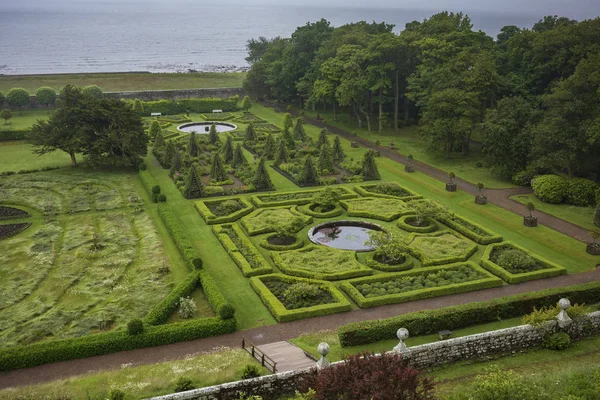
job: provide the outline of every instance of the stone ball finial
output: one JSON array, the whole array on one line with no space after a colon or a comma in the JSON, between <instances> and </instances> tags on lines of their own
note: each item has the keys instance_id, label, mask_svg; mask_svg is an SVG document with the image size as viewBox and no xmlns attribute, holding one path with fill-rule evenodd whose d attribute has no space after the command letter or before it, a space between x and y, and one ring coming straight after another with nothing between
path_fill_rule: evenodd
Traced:
<instances>
[{"instance_id":1,"label":"stone ball finial","mask_svg":"<svg viewBox=\"0 0 600 400\"><path fill-rule=\"evenodd\" d=\"M322 342L318 345L318 351L324 358L330 351L330 347L328 343Z\"/></svg>"},{"instance_id":2,"label":"stone ball finial","mask_svg":"<svg viewBox=\"0 0 600 400\"><path fill-rule=\"evenodd\" d=\"M405 340L409 338L409 331L405 328L399 328L397 332L397 336L399 340Z\"/></svg>"},{"instance_id":3,"label":"stone ball finial","mask_svg":"<svg viewBox=\"0 0 600 400\"><path fill-rule=\"evenodd\" d=\"M571 307L571 304L569 300L565 298L563 298L559 300L558 305L562 310L565 310Z\"/></svg>"}]
</instances>

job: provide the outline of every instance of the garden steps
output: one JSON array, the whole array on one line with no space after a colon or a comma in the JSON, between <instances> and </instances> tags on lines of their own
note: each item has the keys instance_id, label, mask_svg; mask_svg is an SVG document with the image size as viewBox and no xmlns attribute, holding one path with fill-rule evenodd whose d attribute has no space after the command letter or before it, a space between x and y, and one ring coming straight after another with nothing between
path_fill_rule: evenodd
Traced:
<instances>
[{"instance_id":1,"label":"garden steps","mask_svg":"<svg viewBox=\"0 0 600 400\"><path fill-rule=\"evenodd\" d=\"M276 371L279 372L291 371L315 366L315 361L312 359L307 357L303 350L287 341L280 341L272 343L257 346L259 349L276 362Z\"/></svg>"}]
</instances>

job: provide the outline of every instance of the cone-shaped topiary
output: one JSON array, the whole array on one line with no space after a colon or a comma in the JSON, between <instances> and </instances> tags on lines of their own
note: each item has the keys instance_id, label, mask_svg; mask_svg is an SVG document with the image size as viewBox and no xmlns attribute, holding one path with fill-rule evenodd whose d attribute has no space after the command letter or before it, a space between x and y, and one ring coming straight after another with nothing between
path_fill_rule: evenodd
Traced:
<instances>
[{"instance_id":1,"label":"cone-shaped topiary","mask_svg":"<svg viewBox=\"0 0 600 400\"><path fill-rule=\"evenodd\" d=\"M327 128L326 130L325 128L321 130L317 143L317 148L321 148L324 144L330 145L329 142L327 135Z\"/></svg>"},{"instance_id":2,"label":"cone-shaped topiary","mask_svg":"<svg viewBox=\"0 0 600 400\"><path fill-rule=\"evenodd\" d=\"M283 132L283 140L288 150L294 150L296 146L296 144L292 135L289 129L285 129Z\"/></svg>"},{"instance_id":3,"label":"cone-shaped topiary","mask_svg":"<svg viewBox=\"0 0 600 400\"><path fill-rule=\"evenodd\" d=\"M198 164L194 163L189 169L188 173L185 180L185 184L183 192L184 197L189 199L203 197L204 195L204 186L201 180L201 175L198 170L199 168Z\"/></svg>"},{"instance_id":4,"label":"cone-shaped topiary","mask_svg":"<svg viewBox=\"0 0 600 400\"><path fill-rule=\"evenodd\" d=\"M284 129L291 129L293 126L293 121L292 117L290 113L286 113L283 118L282 124Z\"/></svg>"},{"instance_id":5,"label":"cone-shaped topiary","mask_svg":"<svg viewBox=\"0 0 600 400\"><path fill-rule=\"evenodd\" d=\"M380 174L379 176L378 168L375 161L374 152L372 151L367 151L364 156L362 171L364 181L371 180L376 180L380 179Z\"/></svg>"},{"instance_id":6,"label":"cone-shaped topiary","mask_svg":"<svg viewBox=\"0 0 600 400\"><path fill-rule=\"evenodd\" d=\"M304 185L316 185L318 182L318 175L315 166L311 157L307 156L304 163L303 169L300 176L300 183Z\"/></svg>"},{"instance_id":7,"label":"cone-shaped topiary","mask_svg":"<svg viewBox=\"0 0 600 400\"><path fill-rule=\"evenodd\" d=\"M234 151L233 158L231 164L233 168L239 168L247 164L248 163L245 157L240 144L237 144L235 149Z\"/></svg>"},{"instance_id":8,"label":"cone-shaped topiary","mask_svg":"<svg viewBox=\"0 0 600 400\"><path fill-rule=\"evenodd\" d=\"M269 133L266 139L263 151L263 156L268 158L269 159L273 159L276 149L276 144L274 139L271 133Z\"/></svg>"},{"instance_id":9,"label":"cone-shaped topiary","mask_svg":"<svg viewBox=\"0 0 600 400\"><path fill-rule=\"evenodd\" d=\"M181 172L182 168L182 162L181 157L178 151L176 150L175 149L171 164L170 171L170 175L172 176L177 172Z\"/></svg>"},{"instance_id":10,"label":"cone-shaped topiary","mask_svg":"<svg viewBox=\"0 0 600 400\"><path fill-rule=\"evenodd\" d=\"M157 135L161 133L161 130L159 122L155 119L153 119L149 127L148 134L149 136L152 141L156 140L157 136Z\"/></svg>"},{"instance_id":11,"label":"cone-shaped topiary","mask_svg":"<svg viewBox=\"0 0 600 400\"><path fill-rule=\"evenodd\" d=\"M254 177L253 182L257 190L269 190L273 188L273 184L271 180L267 170L266 171L266 166L265 157L261 157L261 158L258 164L256 172Z\"/></svg>"},{"instance_id":12,"label":"cone-shaped topiary","mask_svg":"<svg viewBox=\"0 0 600 400\"><path fill-rule=\"evenodd\" d=\"M191 157L197 157L199 152L199 149L198 144L196 140L196 132L192 131L190 134L188 146L188 152Z\"/></svg>"},{"instance_id":13,"label":"cone-shaped topiary","mask_svg":"<svg viewBox=\"0 0 600 400\"><path fill-rule=\"evenodd\" d=\"M213 157L212 162L210 173L210 179L220 182L227 180L228 176L225 170L223 163L219 154L215 153Z\"/></svg>"},{"instance_id":14,"label":"cone-shaped topiary","mask_svg":"<svg viewBox=\"0 0 600 400\"><path fill-rule=\"evenodd\" d=\"M333 147L332 152L332 159L335 165L339 165L345 158L346 157L342 147L341 144L339 136L336 136L335 138Z\"/></svg>"},{"instance_id":15,"label":"cone-shaped topiary","mask_svg":"<svg viewBox=\"0 0 600 400\"><path fill-rule=\"evenodd\" d=\"M218 131L217 133L216 125L214 124L212 124L209 132L208 139L210 144L217 145L219 142Z\"/></svg>"},{"instance_id":16,"label":"cone-shaped topiary","mask_svg":"<svg viewBox=\"0 0 600 400\"><path fill-rule=\"evenodd\" d=\"M165 147L165 143L164 136L160 132L156 135L153 146L155 148L153 149L159 150L163 149Z\"/></svg>"},{"instance_id":17,"label":"cone-shaped topiary","mask_svg":"<svg viewBox=\"0 0 600 400\"><path fill-rule=\"evenodd\" d=\"M318 162L318 167L322 174L327 174L334 169L333 159L332 161L330 147L327 141L325 143L321 148L319 157Z\"/></svg>"},{"instance_id":18,"label":"cone-shaped topiary","mask_svg":"<svg viewBox=\"0 0 600 400\"><path fill-rule=\"evenodd\" d=\"M298 118L295 125L294 130L293 138L296 140L306 141L307 138L305 130L303 126L303 122L302 118Z\"/></svg>"},{"instance_id":19,"label":"cone-shaped topiary","mask_svg":"<svg viewBox=\"0 0 600 400\"><path fill-rule=\"evenodd\" d=\"M166 143L165 150L162 161L164 162L162 164L164 168L169 168L171 165L174 157L177 152L177 150L174 145L172 141L167 141Z\"/></svg>"},{"instance_id":20,"label":"cone-shaped topiary","mask_svg":"<svg viewBox=\"0 0 600 400\"><path fill-rule=\"evenodd\" d=\"M249 96L245 96L242 101L241 103L241 107L246 111L247 113L252 106L252 102Z\"/></svg>"},{"instance_id":21,"label":"cone-shaped topiary","mask_svg":"<svg viewBox=\"0 0 600 400\"><path fill-rule=\"evenodd\" d=\"M139 99L135 99L133 107L133 109L137 114L141 114L140 115L144 113L144 107L142 101Z\"/></svg>"},{"instance_id":22,"label":"cone-shaped topiary","mask_svg":"<svg viewBox=\"0 0 600 400\"><path fill-rule=\"evenodd\" d=\"M283 139L280 139L274 163L277 167L278 166L284 163L288 163L289 162L288 155L286 147L286 145Z\"/></svg>"},{"instance_id":23,"label":"cone-shaped topiary","mask_svg":"<svg viewBox=\"0 0 600 400\"><path fill-rule=\"evenodd\" d=\"M223 147L223 156L225 163L231 163L233 159L234 151L233 144L231 136L228 135L225 143Z\"/></svg>"},{"instance_id":24,"label":"cone-shaped topiary","mask_svg":"<svg viewBox=\"0 0 600 400\"><path fill-rule=\"evenodd\" d=\"M245 136L245 140L248 141L255 141L256 139L256 133L254 129L254 127L252 123L250 123L247 127Z\"/></svg>"}]
</instances>

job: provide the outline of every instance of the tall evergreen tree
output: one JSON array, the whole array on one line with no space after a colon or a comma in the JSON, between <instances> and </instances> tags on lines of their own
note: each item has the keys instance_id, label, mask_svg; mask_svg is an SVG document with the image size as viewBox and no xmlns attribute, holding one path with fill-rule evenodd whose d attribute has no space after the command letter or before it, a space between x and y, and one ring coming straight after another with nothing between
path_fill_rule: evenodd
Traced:
<instances>
[{"instance_id":1,"label":"tall evergreen tree","mask_svg":"<svg viewBox=\"0 0 600 400\"><path fill-rule=\"evenodd\" d=\"M274 139L271 133L269 133L266 139L265 144L263 150L263 156L268 158L269 159L273 159L275 152L276 148L276 144Z\"/></svg>"},{"instance_id":2,"label":"tall evergreen tree","mask_svg":"<svg viewBox=\"0 0 600 400\"><path fill-rule=\"evenodd\" d=\"M362 171L363 177L365 181L372 180L376 180L380 179L380 174L379 176L378 168L375 161L374 152L369 150L365 153L363 161Z\"/></svg>"},{"instance_id":3,"label":"tall evergreen tree","mask_svg":"<svg viewBox=\"0 0 600 400\"><path fill-rule=\"evenodd\" d=\"M273 188L273 184L268 173L266 169L265 157L261 157L259 162L257 168L253 181L253 183L257 190L269 190Z\"/></svg>"},{"instance_id":4,"label":"tall evergreen tree","mask_svg":"<svg viewBox=\"0 0 600 400\"><path fill-rule=\"evenodd\" d=\"M178 151L175 149L171 164L170 171L170 175L172 176L177 172L181 172L183 168L182 167L182 162L181 157Z\"/></svg>"},{"instance_id":5,"label":"tall evergreen tree","mask_svg":"<svg viewBox=\"0 0 600 400\"><path fill-rule=\"evenodd\" d=\"M299 180L302 185L314 185L318 184L318 175L313 161L311 156L307 156L304 163L303 169L300 176Z\"/></svg>"},{"instance_id":6,"label":"tall evergreen tree","mask_svg":"<svg viewBox=\"0 0 600 400\"><path fill-rule=\"evenodd\" d=\"M210 173L210 179L215 181L220 182L227 180L228 176L225 170L223 163L219 154L215 153L213 157L212 162Z\"/></svg>"},{"instance_id":7,"label":"tall evergreen tree","mask_svg":"<svg viewBox=\"0 0 600 400\"><path fill-rule=\"evenodd\" d=\"M163 136L162 133L158 133L155 138L153 146L155 150L163 150L166 144Z\"/></svg>"},{"instance_id":8,"label":"tall evergreen tree","mask_svg":"<svg viewBox=\"0 0 600 400\"><path fill-rule=\"evenodd\" d=\"M210 128L209 135L208 134L209 143L214 145L218 145L219 141L218 133L216 129L216 125L214 124L212 124Z\"/></svg>"},{"instance_id":9,"label":"tall evergreen tree","mask_svg":"<svg viewBox=\"0 0 600 400\"><path fill-rule=\"evenodd\" d=\"M340 138L336 134L335 138L332 151L332 159L335 165L339 165L345 158L346 157L342 147L341 144Z\"/></svg>"},{"instance_id":10,"label":"tall evergreen tree","mask_svg":"<svg viewBox=\"0 0 600 400\"><path fill-rule=\"evenodd\" d=\"M144 113L144 107L142 101L139 99L135 99L133 107L133 110L140 115Z\"/></svg>"},{"instance_id":11,"label":"tall evergreen tree","mask_svg":"<svg viewBox=\"0 0 600 400\"><path fill-rule=\"evenodd\" d=\"M172 164L173 159L177 151L173 143L173 141L167 141L165 146L165 150L161 161L161 165L165 168L169 168Z\"/></svg>"},{"instance_id":12,"label":"tall evergreen tree","mask_svg":"<svg viewBox=\"0 0 600 400\"><path fill-rule=\"evenodd\" d=\"M161 130L159 122L155 119L153 119L149 127L148 134L149 136L152 141L156 140L157 136L157 135L161 133Z\"/></svg>"},{"instance_id":13,"label":"tall evergreen tree","mask_svg":"<svg viewBox=\"0 0 600 400\"><path fill-rule=\"evenodd\" d=\"M330 144L327 135L327 129L325 128L321 130L317 143L317 148L321 148L325 143L329 147Z\"/></svg>"},{"instance_id":14,"label":"tall evergreen tree","mask_svg":"<svg viewBox=\"0 0 600 400\"><path fill-rule=\"evenodd\" d=\"M228 135L225 143L223 149L223 155L225 163L229 163L233 160L234 152L233 144L231 136Z\"/></svg>"},{"instance_id":15,"label":"tall evergreen tree","mask_svg":"<svg viewBox=\"0 0 600 400\"><path fill-rule=\"evenodd\" d=\"M201 180L201 174L198 172L199 166L195 163L191 165L191 166L186 177L184 189L183 193L184 197L189 199L203 197L204 195L204 185Z\"/></svg>"},{"instance_id":16,"label":"tall evergreen tree","mask_svg":"<svg viewBox=\"0 0 600 400\"><path fill-rule=\"evenodd\" d=\"M282 137L286 147L290 150L294 150L296 148L296 144L292 135L292 134L289 129L284 129Z\"/></svg>"},{"instance_id":17,"label":"tall evergreen tree","mask_svg":"<svg viewBox=\"0 0 600 400\"><path fill-rule=\"evenodd\" d=\"M278 166L284 163L288 163L289 161L286 145L283 139L280 139L277 151L275 158L274 165Z\"/></svg>"},{"instance_id":18,"label":"tall evergreen tree","mask_svg":"<svg viewBox=\"0 0 600 400\"><path fill-rule=\"evenodd\" d=\"M243 167L243 166L248 164L248 163L243 153L243 152L242 148L240 144L237 144L234 151L233 158L231 163L233 168L238 168Z\"/></svg>"},{"instance_id":19,"label":"tall evergreen tree","mask_svg":"<svg viewBox=\"0 0 600 400\"><path fill-rule=\"evenodd\" d=\"M293 137L296 140L300 140L304 142L305 142L307 138L305 130L303 126L303 121L301 117L299 117L296 122L296 124L294 128L294 132Z\"/></svg>"},{"instance_id":20,"label":"tall evergreen tree","mask_svg":"<svg viewBox=\"0 0 600 400\"><path fill-rule=\"evenodd\" d=\"M196 140L196 133L197 132L193 131L190 133L188 147L188 152L191 157L197 157L199 152L199 149L198 144Z\"/></svg>"},{"instance_id":21,"label":"tall evergreen tree","mask_svg":"<svg viewBox=\"0 0 600 400\"><path fill-rule=\"evenodd\" d=\"M326 142L321 148L319 157L318 162L318 166L321 173L327 173L334 170L334 166L331 154L330 145Z\"/></svg>"},{"instance_id":22,"label":"tall evergreen tree","mask_svg":"<svg viewBox=\"0 0 600 400\"><path fill-rule=\"evenodd\" d=\"M283 123L283 129L291 129L293 126L293 121L292 117L290 113L286 113L283 118L282 125Z\"/></svg>"},{"instance_id":23,"label":"tall evergreen tree","mask_svg":"<svg viewBox=\"0 0 600 400\"><path fill-rule=\"evenodd\" d=\"M245 138L246 141L250 141L252 142L256 140L256 133L254 129L254 127L252 123L250 123L247 127L246 131Z\"/></svg>"}]
</instances>

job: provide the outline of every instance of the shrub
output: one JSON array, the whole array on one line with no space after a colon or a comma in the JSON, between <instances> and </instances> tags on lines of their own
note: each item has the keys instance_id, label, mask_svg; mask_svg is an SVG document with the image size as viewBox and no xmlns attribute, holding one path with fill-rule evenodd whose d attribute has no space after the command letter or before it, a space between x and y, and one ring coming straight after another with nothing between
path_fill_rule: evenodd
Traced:
<instances>
[{"instance_id":1,"label":"shrub","mask_svg":"<svg viewBox=\"0 0 600 400\"><path fill-rule=\"evenodd\" d=\"M125 393L119 389L114 388L112 389L111 389L108 395L108 399L111 400L124 400L125 398Z\"/></svg>"},{"instance_id":2,"label":"shrub","mask_svg":"<svg viewBox=\"0 0 600 400\"><path fill-rule=\"evenodd\" d=\"M551 333L544 335L542 342L542 347L546 349L555 350L563 350L569 347L571 343L571 337L567 333L561 332L556 333Z\"/></svg>"},{"instance_id":3,"label":"shrub","mask_svg":"<svg viewBox=\"0 0 600 400\"><path fill-rule=\"evenodd\" d=\"M536 260L521 251L513 249L509 249L501 252L496 261L496 263L508 271L514 274L521 273L530 272L536 269Z\"/></svg>"},{"instance_id":4,"label":"shrub","mask_svg":"<svg viewBox=\"0 0 600 400\"><path fill-rule=\"evenodd\" d=\"M20 108L29 104L30 100L30 96L26 89L20 88L13 88L9 90L6 96L6 101L11 107L15 107Z\"/></svg>"},{"instance_id":5,"label":"shrub","mask_svg":"<svg viewBox=\"0 0 600 400\"><path fill-rule=\"evenodd\" d=\"M161 193L157 197L157 202L163 203L166 202L167 198L166 195Z\"/></svg>"},{"instance_id":6,"label":"shrub","mask_svg":"<svg viewBox=\"0 0 600 400\"><path fill-rule=\"evenodd\" d=\"M174 391L176 392L180 392L187 391L195 389L195 387L193 384L192 380L186 377L181 377L176 381Z\"/></svg>"},{"instance_id":7,"label":"shrub","mask_svg":"<svg viewBox=\"0 0 600 400\"><path fill-rule=\"evenodd\" d=\"M203 260L200 258L195 258L192 260L192 264L194 268L195 269L201 269L203 265Z\"/></svg>"},{"instance_id":8,"label":"shrub","mask_svg":"<svg viewBox=\"0 0 600 400\"><path fill-rule=\"evenodd\" d=\"M187 319L191 318L195 315L197 310L197 306L195 302L192 298L188 297L181 297L179 300L179 307L178 313L182 318Z\"/></svg>"},{"instance_id":9,"label":"shrub","mask_svg":"<svg viewBox=\"0 0 600 400\"><path fill-rule=\"evenodd\" d=\"M232 319L235 313L235 309L229 303L225 303L218 308L217 313L220 319Z\"/></svg>"},{"instance_id":10,"label":"shrub","mask_svg":"<svg viewBox=\"0 0 600 400\"><path fill-rule=\"evenodd\" d=\"M85 95L99 99L103 98L103 92L101 88L99 86L95 85L88 85L82 89L82 93Z\"/></svg>"},{"instance_id":11,"label":"shrub","mask_svg":"<svg viewBox=\"0 0 600 400\"><path fill-rule=\"evenodd\" d=\"M147 169L147 165L143 162L142 162L138 165L138 169L142 171L148 170Z\"/></svg>"},{"instance_id":12,"label":"shrub","mask_svg":"<svg viewBox=\"0 0 600 400\"><path fill-rule=\"evenodd\" d=\"M241 377L242 380L247 379L255 378L260 376L260 371L257 365L249 364L244 367Z\"/></svg>"},{"instance_id":13,"label":"shrub","mask_svg":"<svg viewBox=\"0 0 600 400\"><path fill-rule=\"evenodd\" d=\"M594 216L593 222L595 226L600 227L600 201L597 206L595 211Z\"/></svg>"},{"instance_id":14,"label":"shrub","mask_svg":"<svg viewBox=\"0 0 600 400\"><path fill-rule=\"evenodd\" d=\"M532 182L532 186L535 196L544 202L557 204L563 202L567 193L567 184L564 179L556 175L543 175L535 178Z\"/></svg>"},{"instance_id":15,"label":"shrub","mask_svg":"<svg viewBox=\"0 0 600 400\"><path fill-rule=\"evenodd\" d=\"M590 180L581 178L574 178L566 182L567 189L566 192L566 202L573 205L585 207L594 205L596 192L598 189L598 185L594 182Z\"/></svg>"},{"instance_id":16,"label":"shrub","mask_svg":"<svg viewBox=\"0 0 600 400\"><path fill-rule=\"evenodd\" d=\"M288 308L294 308L308 307L314 304L314 299L322 292L318 287L305 282L299 282L291 285L283 292L283 296L289 306Z\"/></svg>"},{"instance_id":17,"label":"shrub","mask_svg":"<svg viewBox=\"0 0 600 400\"><path fill-rule=\"evenodd\" d=\"M57 96L56 92L53 88L47 87L41 87L37 90L36 95L36 102L41 105L48 106L56 101L56 96Z\"/></svg>"},{"instance_id":18,"label":"shrub","mask_svg":"<svg viewBox=\"0 0 600 400\"><path fill-rule=\"evenodd\" d=\"M302 376L301 392L306 392L311 388L316 390L316 400L361 399L395 399L426 400L433 398L434 383L432 378L424 376L419 370L409 367L398 354L388 353L381 356L366 353L353 355L340 364L319 370L314 369Z\"/></svg>"},{"instance_id":19,"label":"shrub","mask_svg":"<svg viewBox=\"0 0 600 400\"><path fill-rule=\"evenodd\" d=\"M560 313L561 309L557 305L553 305L555 306L536 308L535 305L532 312L524 316L522 320L522 324L528 324L533 326L538 327L544 322L556 320L556 316ZM568 314L571 318L575 318L584 315L589 312L588 308L584 305L575 304L568 309Z\"/></svg>"},{"instance_id":20,"label":"shrub","mask_svg":"<svg viewBox=\"0 0 600 400\"><path fill-rule=\"evenodd\" d=\"M0 112L0 118L5 120L4 124L6 125L9 119L10 120L12 118L12 114L11 110L7 109L2 109Z\"/></svg>"},{"instance_id":21,"label":"shrub","mask_svg":"<svg viewBox=\"0 0 600 400\"><path fill-rule=\"evenodd\" d=\"M489 370L487 374L480 375L476 377L470 391L469 400L538 400L538 391L535 387L522 380L520 376L515 372L510 370L504 371L497 368Z\"/></svg>"},{"instance_id":22,"label":"shrub","mask_svg":"<svg viewBox=\"0 0 600 400\"><path fill-rule=\"evenodd\" d=\"M127 325L127 332L131 335L136 335L144 332L144 328L142 320L138 319L134 319L130 321L129 321Z\"/></svg>"}]
</instances>

